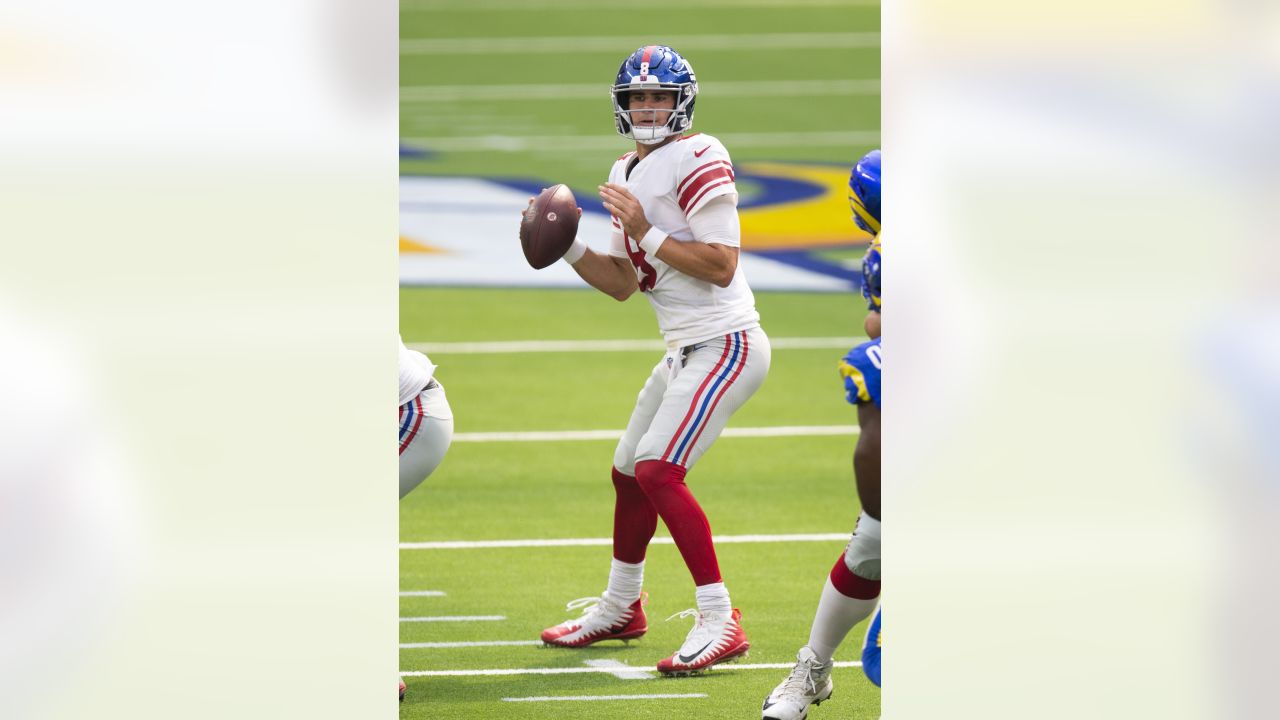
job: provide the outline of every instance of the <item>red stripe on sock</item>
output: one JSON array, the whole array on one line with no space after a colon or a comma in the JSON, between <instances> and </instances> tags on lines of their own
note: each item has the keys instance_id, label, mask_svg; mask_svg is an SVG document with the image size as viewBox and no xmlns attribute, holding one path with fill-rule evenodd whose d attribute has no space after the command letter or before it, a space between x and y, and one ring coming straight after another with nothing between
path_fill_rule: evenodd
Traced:
<instances>
[{"instance_id":1,"label":"red stripe on sock","mask_svg":"<svg viewBox=\"0 0 1280 720\"><path fill-rule=\"evenodd\" d=\"M855 599L870 600L879 597L881 581L871 580L858 576L848 569L843 553L832 568L829 578L833 585L841 594Z\"/></svg>"}]
</instances>

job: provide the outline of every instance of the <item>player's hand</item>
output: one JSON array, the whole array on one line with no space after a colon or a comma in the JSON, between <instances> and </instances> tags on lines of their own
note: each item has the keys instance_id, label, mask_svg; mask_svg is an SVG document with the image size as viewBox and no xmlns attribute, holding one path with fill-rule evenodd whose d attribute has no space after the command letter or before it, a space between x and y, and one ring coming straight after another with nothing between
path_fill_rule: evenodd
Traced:
<instances>
[{"instance_id":1,"label":"player's hand","mask_svg":"<svg viewBox=\"0 0 1280 720\"><path fill-rule=\"evenodd\" d=\"M638 240L644 237L652 226L647 220L639 200L624 186L612 183L608 183L599 187L599 193L604 201L603 206L612 215L618 219L624 230L630 237Z\"/></svg>"}]
</instances>

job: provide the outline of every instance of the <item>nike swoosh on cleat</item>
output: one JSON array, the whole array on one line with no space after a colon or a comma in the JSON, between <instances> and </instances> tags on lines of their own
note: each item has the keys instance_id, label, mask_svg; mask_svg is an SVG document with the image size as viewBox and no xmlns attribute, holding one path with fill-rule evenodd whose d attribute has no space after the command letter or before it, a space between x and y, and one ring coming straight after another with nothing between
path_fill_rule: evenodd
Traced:
<instances>
[{"instance_id":1,"label":"nike swoosh on cleat","mask_svg":"<svg viewBox=\"0 0 1280 720\"><path fill-rule=\"evenodd\" d=\"M701 155L706 152L705 151L709 149L709 146L706 146L700 150L694 152L695 157L701 157Z\"/></svg>"},{"instance_id":2,"label":"nike swoosh on cleat","mask_svg":"<svg viewBox=\"0 0 1280 720\"><path fill-rule=\"evenodd\" d=\"M706 644L702 649L701 649L689 656L679 655L677 657L680 662L686 664L690 663L709 648L716 641L714 640Z\"/></svg>"}]
</instances>

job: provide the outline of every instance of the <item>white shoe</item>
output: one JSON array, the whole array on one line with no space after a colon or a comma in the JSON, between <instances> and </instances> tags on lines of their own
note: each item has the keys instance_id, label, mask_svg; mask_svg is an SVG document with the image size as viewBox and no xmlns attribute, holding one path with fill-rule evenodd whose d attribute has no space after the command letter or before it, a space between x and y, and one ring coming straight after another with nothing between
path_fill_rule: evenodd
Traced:
<instances>
[{"instance_id":1,"label":"white shoe","mask_svg":"<svg viewBox=\"0 0 1280 720\"><path fill-rule=\"evenodd\" d=\"M658 662L657 671L669 675L686 675L701 671L714 665L744 656L751 645L741 626L741 612L735 608L729 614L704 612L693 609L684 611L668 618L694 616L696 621L681 647L675 654Z\"/></svg>"},{"instance_id":2,"label":"white shoe","mask_svg":"<svg viewBox=\"0 0 1280 720\"><path fill-rule=\"evenodd\" d=\"M548 645L574 648L587 646L603 640L618 639L626 641L643 636L647 630L647 622L643 609L648 593L642 593L641 598L627 606L614 603L607 595L596 598L582 598L571 602L566 606L569 611L583 609L582 617L569 620L545 630L541 633L541 640Z\"/></svg>"},{"instance_id":3,"label":"white shoe","mask_svg":"<svg viewBox=\"0 0 1280 720\"><path fill-rule=\"evenodd\" d=\"M826 700L832 695L833 683L830 676L834 663L829 661L825 664L820 663L811 649L806 646L800 649L797 656L797 662L789 677L779 684L763 702L762 711L762 720L805 720L810 704L817 705Z\"/></svg>"}]
</instances>

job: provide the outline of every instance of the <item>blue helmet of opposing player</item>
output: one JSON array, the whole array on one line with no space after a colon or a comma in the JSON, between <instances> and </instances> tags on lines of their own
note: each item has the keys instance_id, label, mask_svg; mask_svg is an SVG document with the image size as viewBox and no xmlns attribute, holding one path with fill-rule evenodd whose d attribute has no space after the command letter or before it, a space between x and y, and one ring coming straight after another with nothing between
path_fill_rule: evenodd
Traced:
<instances>
[{"instance_id":1,"label":"blue helmet of opposing player","mask_svg":"<svg viewBox=\"0 0 1280 720\"><path fill-rule=\"evenodd\" d=\"M667 137L689 130L693 123L694 103L699 89L692 66L680 55L669 46L651 45L639 48L623 61L611 90L617 133L643 144L658 143ZM630 117L629 92L642 89L648 91L671 91L677 94L675 108L664 125L635 127Z\"/></svg>"},{"instance_id":2,"label":"blue helmet of opposing player","mask_svg":"<svg viewBox=\"0 0 1280 720\"><path fill-rule=\"evenodd\" d=\"M879 236L877 235L865 253L862 262L862 288L863 296L868 300L868 309L877 312L882 310L881 293L881 241Z\"/></svg>"},{"instance_id":3,"label":"blue helmet of opposing player","mask_svg":"<svg viewBox=\"0 0 1280 720\"><path fill-rule=\"evenodd\" d=\"M849 200L854 220L860 228L873 235L880 233L881 183L881 151L877 149L871 151L861 158L852 170L849 182Z\"/></svg>"}]
</instances>

